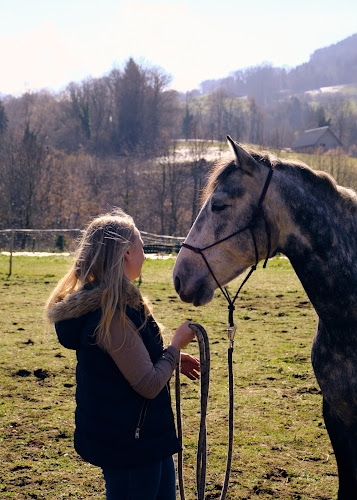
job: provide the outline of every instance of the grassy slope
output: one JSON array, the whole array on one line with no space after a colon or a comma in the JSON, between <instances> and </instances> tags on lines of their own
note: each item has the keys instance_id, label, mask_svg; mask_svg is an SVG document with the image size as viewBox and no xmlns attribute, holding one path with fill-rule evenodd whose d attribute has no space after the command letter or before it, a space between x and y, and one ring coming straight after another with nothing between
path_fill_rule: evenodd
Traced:
<instances>
[{"instance_id":1,"label":"grassy slope","mask_svg":"<svg viewBox=\"0 0 357 500\"><path fill-rule=\"evenodd\" d=\"M235 394L235 437L231 482L227 499L332 499L337 489L336 465L321 415L321 398L310 364L310 345L316 321L316 316L287 260L283 258L273 258L266 270L257 269L239 300L236 315L238 322L234 356ZM2 301L0 321L0 458L2 466L0 474L0 497L20 499L104 499L104 488L99 469L83 462L74 452L72 444L75 382L75 354L62 348L57 342L53 330L45 334L42 307L51 289L69 266L70 258L14 258L14 275L7 281L8 259L0 255L0 285ZM144 263L142 291L153 301L156 318L165 325L167 339L178 324L188 317L206 326L210 338L212 362L208 425L208 458L207 499L219 498L224 473L227 436L227 384L225 323L227 316L226 305L220 294L207 307L196 309L178 300L171 283L172 261L148 261ZM195 498L194 477L195 449L199 416L199 384L186 380L182 381L185 456L185 474L188 500ZM198 355L197 343L192 343L187 351ZM236 289L237 283L232 283L231 290Z\"/></svg>"}]
</instances>

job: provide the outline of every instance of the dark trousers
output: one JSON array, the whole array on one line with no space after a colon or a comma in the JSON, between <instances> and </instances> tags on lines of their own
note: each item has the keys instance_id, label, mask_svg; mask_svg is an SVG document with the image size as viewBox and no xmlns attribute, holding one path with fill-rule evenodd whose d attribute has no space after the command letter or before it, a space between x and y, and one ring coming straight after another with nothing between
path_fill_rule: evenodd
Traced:
<instances>
[{"instance_id":1,"label":"dark trousers","mask_svg":"<svg viewBox=\"0 0 357 500\"><path fill-rule=\"evenodd\" d=\"M103 473L106 485L106 500L176 500L176 489L175 468L173 458L169 457L152 463L148 465L125 469L121 469L103 468Z\"/></svg>"}]
</instances>

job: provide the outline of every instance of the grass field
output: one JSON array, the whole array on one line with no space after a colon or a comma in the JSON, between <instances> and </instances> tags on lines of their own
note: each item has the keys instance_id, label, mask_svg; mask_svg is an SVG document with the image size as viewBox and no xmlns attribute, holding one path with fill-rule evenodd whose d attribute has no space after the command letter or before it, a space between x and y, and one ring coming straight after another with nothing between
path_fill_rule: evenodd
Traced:
<instances>
[{"instance_id":1,"label":"grass field","mask_svg":"<svg viewBox=\"0 0 357 500\"><path fill-rule=\"evenodd\" d=\"M276 257L270 261L266 271L259 266L237 303L236 318L238 325L234 355L235 399L235 433L233 463L228 499L247 499L334 499L337 491L337 471L335 461L322 418L320 393L312 372L310 360L310 347L317 317L286 258ZM75 374L75 353L62 348L57 342L53 329L46 335L43 314L43 305L50 291L69 266L70 257L14 257L12 276L7 280L8 258L0 255L1 314L0 319L0 499L104 499L104 486L99 469L83 462L73 450ZM180 302L171 283L173 260L148 260L144 263L142 291L153 302L156 319L165 325L167 338L178 324L188 318L203 324L209 333L212 361L208 421L208 462L207 499L219 498L224 473L227 438L227 416L228 412L226 354L228 344L225 332L227 317L226 303L220 294L208 305L199 309ZM199 417L199 384L182 379L186 498L195 499L195 454ZM193 342L187 350L198 356L197 342ZM236 290L237 283L233 282L229 288Z\"/></svg>"}]
</instances>

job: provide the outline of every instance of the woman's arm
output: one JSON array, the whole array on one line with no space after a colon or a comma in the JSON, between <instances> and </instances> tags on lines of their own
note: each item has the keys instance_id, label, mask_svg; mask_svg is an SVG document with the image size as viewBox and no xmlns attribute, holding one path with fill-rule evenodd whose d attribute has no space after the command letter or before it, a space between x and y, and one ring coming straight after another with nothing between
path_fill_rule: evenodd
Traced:
<instances>
[{"instance_id":1,"label":"woman's arm","mask_svg":"<svg viewBox=\"0 0 357 500\"><path fill-rule=\"evenodd\" d=\"M155 398L169 380L179 360L180 354L176 347L172 345L165 349L160 359L153 365L148 352L139 334L133 333L132 329L128 327L123 331L119 321L119 314L115 312L110 328L112 342L110 348L106 350L112 358L123 375L134 390L146 398L151 399ZM135 329L134 323L130 325Z\"/></svg>"}]
</instances>

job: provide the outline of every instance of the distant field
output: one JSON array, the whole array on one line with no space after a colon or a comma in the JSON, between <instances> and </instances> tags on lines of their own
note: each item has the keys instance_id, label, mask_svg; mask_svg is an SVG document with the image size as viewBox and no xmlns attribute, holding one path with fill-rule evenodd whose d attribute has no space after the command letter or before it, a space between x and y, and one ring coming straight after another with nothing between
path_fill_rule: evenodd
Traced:
<instances>
[{"instance_id":1,"label":"distant field","mask_svg":"<svg viewBox=\"0 0 357 500\"><path fill-rule=\"evenodd\" d=\"M322 418L321 397L310 365L310 346L316 322L316 316L287 259L276 257L270 261L265 271L260 266L249 282L238 303L236 317L238 321L234 357L235 395L235 436L231 482L227 498L238 500L248 499L323 500L335 498L337 490L337 468ZM13 276L7 281L8 257L0 256L1 313L0 318L0 499L89 499L104 500L104 486L99 469L83 462L74 452L72 443L74 412L75 372L75 354L59 346L52 328L46 335L43 317L43 305L50 291L69 266L70 257L14 257ZM212 361L208 424L208 460L207 499L218 499L223 479L227 438L227 380L226 357L227 341L225 331L227 316L226 304L219 293L209 306L198 309L180 302L173 289L171 279L173 259L165 260L148 260L144 263L142 291L153 302L156 319L167 327L167 339L178 324L188 317L203 324L209 333ZM199 384L182 379L183 414L185 457L186 499L195 499L195 455L199 416ZM195 341L187 350L197 356L198 347ZM231 290L236 289L236 283L232 283Z\"/></svg>"}]
</instances>

